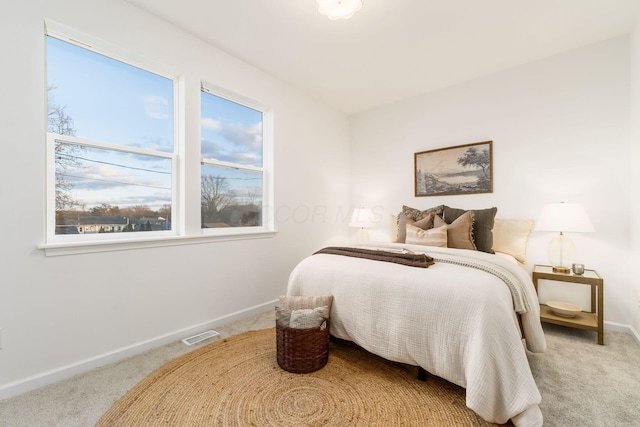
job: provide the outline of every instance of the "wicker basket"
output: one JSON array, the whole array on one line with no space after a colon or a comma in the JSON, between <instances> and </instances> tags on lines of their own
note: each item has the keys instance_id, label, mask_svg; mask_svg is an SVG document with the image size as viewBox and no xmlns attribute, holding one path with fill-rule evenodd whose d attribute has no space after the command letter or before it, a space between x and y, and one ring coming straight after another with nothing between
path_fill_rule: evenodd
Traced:
<instances>
[{"instance_id":1,"label":"wicker basket","mask_svg":"<svg viewBox=\"0 0 640 427\"><path fill-rule=\"evenodd\" d=\"M328 360L329 346L329 322L327 319L322 327L305 329L293 328L282 326L276 323L276 331L277 361L279 366L286 371L294 373L307 373L315 371L325 366Z\"/></svg>"}]
</instances>

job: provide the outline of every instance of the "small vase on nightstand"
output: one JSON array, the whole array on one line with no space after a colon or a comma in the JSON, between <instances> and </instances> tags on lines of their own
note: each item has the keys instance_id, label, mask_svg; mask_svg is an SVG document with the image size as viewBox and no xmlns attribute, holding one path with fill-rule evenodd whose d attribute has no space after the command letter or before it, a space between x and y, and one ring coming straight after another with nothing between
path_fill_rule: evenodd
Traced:
<instances>
[{"instance_id":1,"label":"small vase on nightstand","mask_svg":"<svg viewBox=\"0 0 640 427\"><path fill-rule=\"evenodd\" d=\"M575 275L583 275L584 273L584 265L579 263L573 263L572 266L572 270Z\"/></svg>"}]
</instances>

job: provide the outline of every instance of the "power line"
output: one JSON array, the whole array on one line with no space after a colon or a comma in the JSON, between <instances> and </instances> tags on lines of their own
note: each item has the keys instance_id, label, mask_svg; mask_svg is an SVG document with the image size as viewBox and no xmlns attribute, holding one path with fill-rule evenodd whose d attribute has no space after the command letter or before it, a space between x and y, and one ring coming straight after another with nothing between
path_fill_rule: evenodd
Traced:
<instances>
[{"instance_id":1,"label":"power line","mask_svg":"<svg viewBox=\"0 0 640 427\"><path fill-rule=\"evenodd\" d=\"M62 159L65 155L69 160L74 159L86 160L85 161L115 166L130 169L163 174L171 175L171 172L160 171L149 169L142 168L131 166L110 162L103 161L67 154L63 154L59 153L55 156Z\"/></svg>"},{"instance_id":2,"label":"power line","mask_svg":"<svg viewBox=\"0 0 640 427\"><path fill-rule=\"evenodd\" d=\"M171 172L158 171L156 170L142 168L124 165L116 163L86 158L84 157L66 154L59 153L55 156L62 159L65 155L67 159L78 159L101 164L111 165L119 167L147 172L158 173L162 174L171 175ZM247 181L256 180L262 180L262 177L251 178L231 177L221 177L227 180L243 180Z\"/></svg>"},{"instance_id":3,"label":"power line","mask_svg":"<svg viewBox=\"0 0 640 427\"><path fill-rule=\"evenodd\" d=\"M130 183L112 180L100 179L96 178L92 178L84 176L79 176L64 174L64 177L68 177L75 178L82 180L89 180L108 183L125 185L142 187L160 189L167 190L171 191L171 188L142 184Z\"/></svg>"}]
</instances>

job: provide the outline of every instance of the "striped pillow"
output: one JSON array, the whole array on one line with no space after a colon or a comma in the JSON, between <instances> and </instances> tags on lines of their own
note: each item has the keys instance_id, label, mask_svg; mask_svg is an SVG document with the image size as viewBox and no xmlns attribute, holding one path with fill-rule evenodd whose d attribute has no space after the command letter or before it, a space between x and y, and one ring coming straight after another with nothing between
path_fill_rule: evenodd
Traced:
<instances>
[{"instance_id":1,"label":"striped pillow","mask_svg":"<svg viewBox=\"0 0 640 427\"><path fill-rule=\"evenodd\" d=\"M447 247L447 225L442 226L425 230L410 224L406 224L406 244L411 244L442 247Z\"/></svg>"}]
</instances>

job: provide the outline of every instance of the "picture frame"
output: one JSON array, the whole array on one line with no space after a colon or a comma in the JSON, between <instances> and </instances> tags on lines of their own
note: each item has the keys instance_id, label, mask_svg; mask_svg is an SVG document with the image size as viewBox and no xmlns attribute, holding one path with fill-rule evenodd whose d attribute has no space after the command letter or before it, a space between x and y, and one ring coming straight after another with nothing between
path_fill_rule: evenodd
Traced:
<instances>
[{"instance_id":1,"label":"picture frame","mask_svg":"<svg viewBox=\"0 0 640 427\"><path fill-rule=\"evenodd\" d=\"M414 188L416 197L430 196L493 193L493 174L492 141L479 142L419 152L414 154Z\"/></svg>"}]
</instances>

